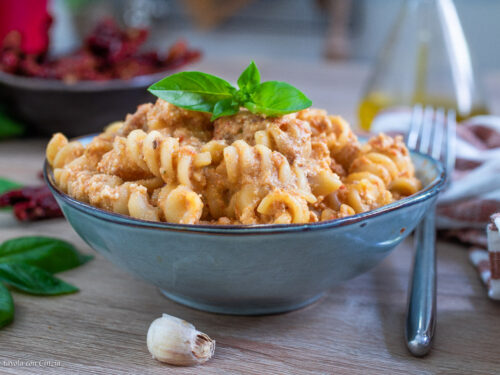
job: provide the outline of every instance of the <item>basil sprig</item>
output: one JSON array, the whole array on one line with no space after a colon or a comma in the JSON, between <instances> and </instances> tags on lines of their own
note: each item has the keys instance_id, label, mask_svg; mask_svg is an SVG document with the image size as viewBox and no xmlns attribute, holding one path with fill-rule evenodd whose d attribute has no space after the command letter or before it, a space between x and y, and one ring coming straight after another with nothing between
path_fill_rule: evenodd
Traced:
<instances>
[{"instance_id":1,"label":"basil sprig","mask_svg":"<svg viewBox=\"0 0 500 375\"><path fill-rule=\"evenodd\" d=\"M171 75L150 86L148 90L156 96L172 104L185 109L197 111L212 113L212 121L220 117L233 115L239 112L241 107L247 108L250 112L270 116L278 116L302 110L311 106L312 102L300 91L288 83L276 81L261 82L260 73L253 60L238 78L238 89L234 87L228 82L216 76L200 72L182 72Z\"/></svg>"},{"instance_id":2,"label":"basil sprig","mask_svg":"<svg viewBox=\"0 0 500 375\"><path fill-rule=\"evenodd\" d=\"M91 256L81 254L69 243L58 239L38 236L11 238L0 245L0 328L10 323L14 316L14 307L11 294L3 284L7 284L23 292L35 295L44 295L48 296L59 295L77 292L79 289L54 276L53 273L65 271L79 266L90 260Z\"/></svg>"}]
</instances>

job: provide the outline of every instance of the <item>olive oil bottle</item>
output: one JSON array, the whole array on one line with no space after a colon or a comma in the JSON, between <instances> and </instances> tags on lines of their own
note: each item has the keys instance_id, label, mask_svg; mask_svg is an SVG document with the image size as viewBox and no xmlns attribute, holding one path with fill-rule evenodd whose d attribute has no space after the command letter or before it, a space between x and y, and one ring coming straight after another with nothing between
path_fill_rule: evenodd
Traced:
<instances>
[{"instance_id":1,"label":"olive oil bottle","mask_svg":"<svg viewBox=\"0 0 500 375\"><path fill-rule=\"evenodd\" d=\"M360 125L364 130L369 130L372 122L379 112L391 107L410 107L416 104L430 105L455 110L459 121L476 115L490 113L474 71L468 45L455 7L452 0L406 0L390 34L379 54L376 65L368 82L358 108Z\"/></svg>"}]
</instances>

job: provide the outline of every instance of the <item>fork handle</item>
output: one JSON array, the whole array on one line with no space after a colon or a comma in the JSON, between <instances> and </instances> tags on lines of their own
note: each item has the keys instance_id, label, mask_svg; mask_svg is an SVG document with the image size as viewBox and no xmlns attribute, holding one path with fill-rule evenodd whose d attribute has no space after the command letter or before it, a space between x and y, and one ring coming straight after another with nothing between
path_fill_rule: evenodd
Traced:
<instances>
[{"instance_id":1,"label":"fork handle","mask_svg":"<svg viewBox=\"0 0 500 375\"><path fill-rule=\"evenodd\" d=\"M415 230L415 238L416 248L412 275L410 284L405 334L408 349L415 356L425 356L430 350L435 329L436 313L436 255L435 240L436 236L435 221L435 204Z\"/></svg>"}]
</instances>

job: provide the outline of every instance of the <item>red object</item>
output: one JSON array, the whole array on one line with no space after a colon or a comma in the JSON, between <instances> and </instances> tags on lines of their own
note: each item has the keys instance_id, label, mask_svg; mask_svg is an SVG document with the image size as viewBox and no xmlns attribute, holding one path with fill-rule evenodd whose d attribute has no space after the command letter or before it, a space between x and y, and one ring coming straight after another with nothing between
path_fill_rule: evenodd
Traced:
<instances>
[{"instance_id":1,"label":"red object","mask_svg":"<svg viewBox=\"0 0 500 375\"><path fill-rule=\"evenodd\" d=\"M47 51L49 43L49 37L48 32L51 22L51 17L48 12L47 8L48 0L0 0L0 41L1 43L10 32L15 31L20 33L22 42L21 45L22 52L33 54L43 54Z\"/></svg>"},{"instance_id":2,"label":"red object","mask_svg":"<svg viewBox=\"0 0 500 375\"><path fill-rule=\"evenodd\" d=\"M163 57L155 51L141 53L140 48L146 40L148 35L148 29L130 28L122 29L111 19L103 19L95 28L85 40L83 46L78 50L68 55L55 59L50 59L48 55L38 54L31 54L23 52L21 47L22 39L20 35L9 33L0 46L0 70L9 73L24 76L57 79L70 83L82 80L89 80L100 81L112 79L128 79L132 77L176 69L199 58L201 54L198 50L189 49L185 41L177 41Z\"/></svg>"},{"instance_id":3,"label":"red object","mask_svg":"<svg viewBox=\"0 0 500 375\"><path fill-rule=\"evenodd\" d=\"M46 184L38 187L27 187L10 191L0 196L0 207L5 207L12 206L14 214L19 221L32 221L60 217L64 216Z\"/></svg>"}]
</instances>

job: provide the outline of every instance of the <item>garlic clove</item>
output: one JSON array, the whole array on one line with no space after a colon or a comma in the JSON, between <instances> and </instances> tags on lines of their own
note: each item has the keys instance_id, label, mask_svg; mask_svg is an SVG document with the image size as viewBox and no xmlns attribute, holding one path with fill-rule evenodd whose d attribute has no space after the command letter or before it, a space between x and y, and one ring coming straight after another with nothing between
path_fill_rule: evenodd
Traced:
<instances>
[{"instance_id":1,"label":"garlic clove","mask_svg":"<svg viewBox=\"0 0 500 375\"><path fill-rule=\"evenodd\" d=\"M163 313L162 317L153 321L150 326L147 335L147 346L154 359L174 365L185 366L200 364L206 362L213 356L215 349L215 341L205 334L196 330L193 325L181 319Z\"/></svg>"}]
</instances>

